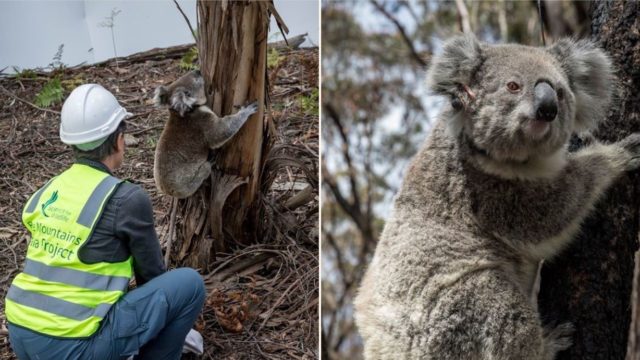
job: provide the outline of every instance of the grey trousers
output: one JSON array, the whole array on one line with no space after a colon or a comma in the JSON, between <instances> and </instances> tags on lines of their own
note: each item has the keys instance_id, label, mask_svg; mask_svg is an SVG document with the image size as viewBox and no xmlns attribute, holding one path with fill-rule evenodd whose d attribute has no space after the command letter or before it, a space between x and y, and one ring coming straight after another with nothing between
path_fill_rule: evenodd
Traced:
<instances>
[{"instance_id":1,"label":"grey trousers","mask_svg":"<svg viewBox=\"0 0 640 360\"><path fill-rule=\"evenodd\" d=\"M48 337L18 326L8 324L11 347L20 360L70 359L85 360L98 360L125 359L134 354L136 359L173 360L179 359L185 338L201 311L206 296L202 278L194 269L181 268L166 273L131 291L122 297L111 309L102 323L100 328L92 337L85 339L63 339Z\"/></svg>"}]
</instances>

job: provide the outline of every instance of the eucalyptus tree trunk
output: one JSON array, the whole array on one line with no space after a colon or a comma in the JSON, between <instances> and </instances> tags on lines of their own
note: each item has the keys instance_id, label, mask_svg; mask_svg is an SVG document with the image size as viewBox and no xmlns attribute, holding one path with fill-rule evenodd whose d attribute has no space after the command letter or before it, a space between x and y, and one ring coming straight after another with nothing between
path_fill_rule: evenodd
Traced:
<instances>
[{"instance_id":1,"label":"eucalyptus tree trunk","mask_svg":"<svg viewBox=\"0 0 640 360\"><path fill-rule=\"evenodd\" d=\"M239 107L257 100L259 106L258 111L249 118L241 130L222 148L211 152L212 175L193 196L178 202L178 231L180 250L175 256L178 263L206 270L215 257L216 252L224 251L230 241L245 244L255 240L259 230L258 211L263 155L267 152L269 144L270 119L264 117L265 102L267 45L269 18L273 5L271 1L197 1L198 25L198 46L200 66L204 78L209 106L219 117L236 112Z\"/></svg>"},{"instance_id":2,"label":"eucalyptus tree trunk","mask_svg":"<svg viewBox=\"0 0 640 360\"><path fill-rule=\"evenodd\" d=\"M638 182L640 178L636 172L621 177L598 204L593 214L585 222L577 239L562 255L544 264L539 302L543 321L559 323L570 321L576 328L572 347L560 354L557 359L625 359L631 318L631 299L634 263L634 254L638 248L638 241L640 197ZM595 134L600 141L611 142L619 140L629 134L640 131L640 72L640 44L637 39L640 26L640 4L636 2L602 2L591 4L592 35L611 56L616 67L619 80L619 95L606 120Z\"/></svg>"}]
</instances>

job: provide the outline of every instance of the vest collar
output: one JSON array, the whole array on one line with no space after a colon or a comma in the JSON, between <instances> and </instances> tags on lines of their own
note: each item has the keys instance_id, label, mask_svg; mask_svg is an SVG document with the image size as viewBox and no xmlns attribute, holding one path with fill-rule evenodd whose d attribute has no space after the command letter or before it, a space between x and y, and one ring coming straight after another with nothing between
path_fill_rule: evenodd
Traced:
<instances>
[{"instance_id":1,"label":"vest collar","mask_svg":"<svg viewBox=\"0 0 640 360\"><path fill-rule=\"evenodd\" d=\"M84 158L80 158L75 161L75 163L76 163L89 166L97 170L108 173L109 175L113 176L113 174L107 166L100 162Z\"/></svg>"}]
</instances>

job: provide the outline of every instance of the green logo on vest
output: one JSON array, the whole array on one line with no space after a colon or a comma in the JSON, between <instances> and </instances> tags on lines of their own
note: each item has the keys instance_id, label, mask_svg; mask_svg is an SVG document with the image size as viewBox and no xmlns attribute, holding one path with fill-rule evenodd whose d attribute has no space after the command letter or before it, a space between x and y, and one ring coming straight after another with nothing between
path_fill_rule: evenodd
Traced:
<instances>
[{"instance_id":1,"label":"green logo on vest","mask_svg":"<svg viewBox=\"0 0 640 360\"><path fill-rule=\"evenodd\" d=\"M48 207L55 202L58 198L58 190L57 190L55 191L54 191L51 197L43 204L42 205L42 212L45 217L49 217L49 216L46 212L47 207Z\"/></svg>"}]
</instances>

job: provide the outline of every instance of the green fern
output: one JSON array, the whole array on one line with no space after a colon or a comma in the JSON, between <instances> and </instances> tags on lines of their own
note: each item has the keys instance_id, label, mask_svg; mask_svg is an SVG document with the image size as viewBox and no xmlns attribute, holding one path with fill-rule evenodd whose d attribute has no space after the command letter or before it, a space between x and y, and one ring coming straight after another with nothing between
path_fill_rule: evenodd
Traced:
<instances>
[{"instance_id":1,"label":"green fern","mask_svg":"<svg viewBox=\"0 0 640 360\"><path fill-rule=\"evenodd\" d=\"M62 101L64 97L64 93L61 81L59 78L53 78L46 83L42 89L36 96L34 103L40 107L47 108Z\"/></svg>"},{"instance_id":2,"label":"green fern","mask_svg":"<svg viewBox=\"0 0 640 360\"><path fill-rule=\"evenodd\" d=\"M319 96L318 89L313 89L309 96L302 96L299 98L301 107L306 114L315 115L319 115Z\"/></svg>"},{"instance_id":3,"label":"green fern","mask_svg":"<svg viewBox=\"0 0 640 360\"><path fill-rule=\"evenodd\" d=\"M199 68L197 61L198 55L198 51L197 47L194 46L187 51L180 60L179 67L184 70L195 70Z\"/></svg>"},{"instance_id":4,"label":"green fern","mask_svg":"<svg viewBox=\"0 0 640 360\"><path fill-rule=\"evenodd\" d=\"M274 48L273 48L268 52L267 57L267 67L270 69L278 66L280 63L284 58L284 56L281 56L278 51Z\"/></svg>"},{"instance_id":5,"label":"green fern","mask_svg":"<svg viewBox=\"0 0 640 360\"><path fill-rule=\"evenodd\" d=\"M37 75L35 71L31 69L24 69L20 70L18 67L14 66L13 65L13 69L15 73L15 79L17 80L30 79L35 79Z\"/></svg>"}]
</instances>

